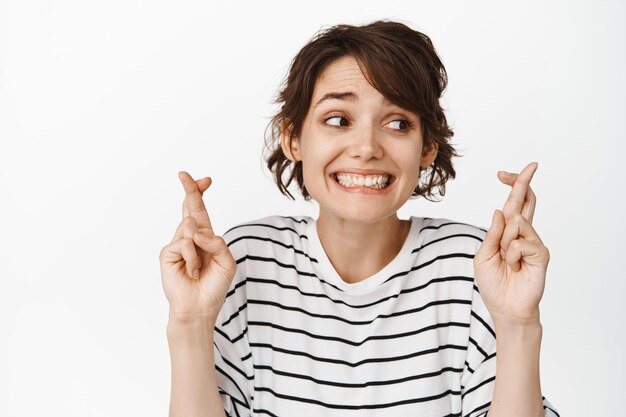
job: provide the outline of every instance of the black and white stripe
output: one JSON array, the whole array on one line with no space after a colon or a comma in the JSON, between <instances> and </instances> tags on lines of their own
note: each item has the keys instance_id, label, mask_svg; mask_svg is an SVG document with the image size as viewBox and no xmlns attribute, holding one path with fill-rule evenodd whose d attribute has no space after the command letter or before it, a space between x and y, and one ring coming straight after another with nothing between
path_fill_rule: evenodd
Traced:
<instances>
[{"instance_id":1,"label":"black and white stripe","mask_svg":"<svg viewBox=\"0 0 626 417\"><path fill-rule=\"evenodd\" d=\"M398 256L380 272L358 284L347 284L337 275L321 246L313 218L272 216L232 228L224 236L239 266L215 328L215 354L218 383L226 412L230 416L408 416L412 415L476 417L486 415L490 404L495 376L495 337L492 321L474 283L473 257L486 231L470 225L440 219L412 218L410 234ZM558 416L548 401L544 399L545 416Z\"/></svg>"}]
</instances>

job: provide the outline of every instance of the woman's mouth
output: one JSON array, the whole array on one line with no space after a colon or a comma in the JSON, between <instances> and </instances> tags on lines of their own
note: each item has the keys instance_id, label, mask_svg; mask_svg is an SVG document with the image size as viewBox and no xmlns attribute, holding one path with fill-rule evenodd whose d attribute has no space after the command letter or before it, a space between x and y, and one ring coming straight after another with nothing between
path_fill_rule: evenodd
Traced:
<instances>
[{"instance_id":1,"label":"woman's mouth","mask_svg":"<svg viewBox=\"0 0 626 417\"><path fill-rule=\"evenodd\" d=\"M332 176L335 181L341 185L348 188L363 187L373 189L385 189L394 181L395 177L386 174L380 175L364 175L349 173L334 173Z\"/></svg>"}]
</instances>

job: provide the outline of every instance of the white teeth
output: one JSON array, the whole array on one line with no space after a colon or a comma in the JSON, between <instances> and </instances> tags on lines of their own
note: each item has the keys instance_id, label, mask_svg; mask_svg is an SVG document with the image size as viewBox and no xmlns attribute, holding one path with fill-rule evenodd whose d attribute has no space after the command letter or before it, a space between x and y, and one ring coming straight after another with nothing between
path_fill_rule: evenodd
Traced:
<instances>
[{"instance_id":1,"label":"white teeth","mask_svg":"<svg viewBox=\"0 0 626 417\"><path fill-rule=\"evenodd\" d=\"M337 174L336 176L337 182L344 186L349 187L363 186L373 188L379 189L384 188L388 185L389 179L389 175L367 176L354 175L342 174Z\"/></svg>"}]
</instances>

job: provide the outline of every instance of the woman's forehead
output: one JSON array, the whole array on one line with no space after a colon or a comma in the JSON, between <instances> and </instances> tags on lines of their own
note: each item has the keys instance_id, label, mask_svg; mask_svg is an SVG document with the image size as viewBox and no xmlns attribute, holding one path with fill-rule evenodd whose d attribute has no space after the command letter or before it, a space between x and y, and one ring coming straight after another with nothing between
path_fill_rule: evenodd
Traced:
<instances>
[{"instance_id":1,"label":"woman's forehead","mask_svg":"<svg viewBox=\"0 0 626 417\"><path fill-rule=\"evenodd\" d=\"M334 99L346 101L356 101L365 96L374 96L385 104L392 104L379 92L372 86L364 75L356 59L350 56L346 56L338 59L327 66L317 79L313 93L312 102L312 107L315 108L324 101Z\"/></svg>"},{"instance_id":2,"label":"woman's forehead","mask_svg":"<svg viewBox=\"0 0 626 417\"><path fill-rule=\"evenodd\" d=\"M340 82L347 80L358 80L365 79L360 66L355 58L351 56L345 56L335 60L326 66L319 76L317 82L320 83L331 83L339 81Z\"/></svg>"}]
</instances>

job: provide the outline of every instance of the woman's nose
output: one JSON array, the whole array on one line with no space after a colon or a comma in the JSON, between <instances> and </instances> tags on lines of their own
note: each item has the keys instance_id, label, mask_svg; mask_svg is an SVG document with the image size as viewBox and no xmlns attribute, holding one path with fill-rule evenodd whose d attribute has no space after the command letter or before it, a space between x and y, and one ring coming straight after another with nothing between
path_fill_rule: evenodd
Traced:
<instances>
[{"instance_id":1,"label":"woman's nose","mask_svg":"<svg viewBox=\"0 0 626 417\"><path fill-rule=\"evenodd\" d=\"M350 157L360 158L365 160L382 158L383 154L383 149L380 142L381 138L381 133L376 128L376 126L369 125L355 130L351 133L353 133L350 144L349 153Z\"/></svg>"}]
</instances>

